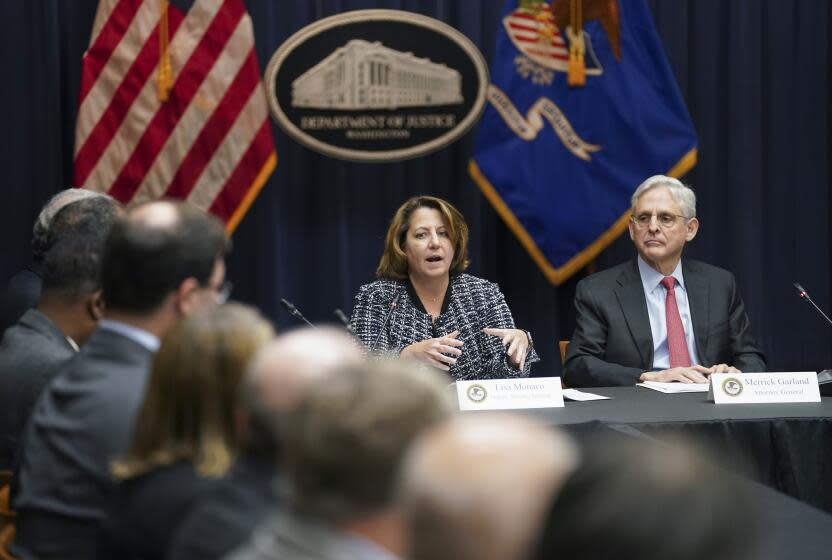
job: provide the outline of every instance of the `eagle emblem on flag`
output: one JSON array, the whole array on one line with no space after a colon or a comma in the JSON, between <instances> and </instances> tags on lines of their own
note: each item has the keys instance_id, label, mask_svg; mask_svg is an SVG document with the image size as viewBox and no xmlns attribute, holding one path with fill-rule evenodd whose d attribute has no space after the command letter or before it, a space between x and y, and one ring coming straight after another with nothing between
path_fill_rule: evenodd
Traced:
<instances>
[{"instance_id":1,"label":"eagle emblem on flag","mask_svg":"<svg viewBox=\"0 0 832 560\"><path fill-rule=\"evenodd\" d=\"M550 4L543 2L522 3L517 9L503 18L503 25L509 38L520 53L514 60L518 73L525 78L531 78L534 83L550 84L555 71L568 72L570 44L571 28L567 27L562 34L555 20L555 15ZM580 30L586 49L585 65L587 75L597 76L603 74L603 69L593 49L591 38L586 32Z\"/></svg>"}]
</instances>

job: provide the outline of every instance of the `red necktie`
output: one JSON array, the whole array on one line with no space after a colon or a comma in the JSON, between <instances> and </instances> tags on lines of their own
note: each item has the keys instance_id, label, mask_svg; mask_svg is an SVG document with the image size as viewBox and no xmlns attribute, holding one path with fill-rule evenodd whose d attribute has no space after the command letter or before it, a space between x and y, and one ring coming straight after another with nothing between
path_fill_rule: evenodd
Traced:
<instances>
[{"instance_id":1,"label":"red necktie","mask_svg":"<svg viewBox=\"0 0 832 560\"><path fill-rule=\"evenodd\" d=\"M670 368L679 367L690 367L691 363L686 340L684 329L678 308L674 289L677 280L674 277L670 276L662 279L661 284L667 289L666 302L666 318L667 340L669 355Z\"/></svg>"}]
</instances>

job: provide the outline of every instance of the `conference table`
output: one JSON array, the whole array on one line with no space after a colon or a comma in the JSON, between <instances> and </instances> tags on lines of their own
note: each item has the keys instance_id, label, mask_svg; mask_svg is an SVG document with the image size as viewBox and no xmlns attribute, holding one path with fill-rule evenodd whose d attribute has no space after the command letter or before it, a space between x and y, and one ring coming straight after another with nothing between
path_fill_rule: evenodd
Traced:
<instances>
[{"instance_id":1,"label":"conference table","mask_svg":"<svg viewBox=\"0 0 832 560\"><path fill-rule=\"evenodd\" d=\"M759 558L765 560L803 560L826 559L832 556L832 516L813 507L798 501L757 482L738 477L737 485L744 484L750 496L754 499L760 521L758 549L760 553Z\"/></svg>"},{"instance_id":2,"label":"conference table","mask_svg":"<svg viewBox=\"0 0 832 560\"><path fill-rule=\"evenodd\" d=\"M666 394L640 386L581 389L611 398L604 401L567 402L563 408L533 409L525 411L565 430L580 440L612 432L661 440L682 438L707 446L724 467L739 474L738 483L749 485L762 513L763 547L768 558L832 558L832 473L832 397L823 397L821 403L720 405L708 401L706 393Z\"/></svg>"},{"instance_id":3,"label":"conference table","mask_svg":"<svg viewBox=\"0 0 832 560\"><path fill-rule=\"evenodd\" d=\"M637 386L584 389L588 392L610 397L608 401L566 402L565 407L527 411L543 418L548 423L560 426L579 437L610 429L636 432L660 439L680 437L705 445L721 460L723 466L828 512L832 512L832 397L823 397L820 403L716 405L708 401L706 393L690 393L668 394Z\"/></svg>"}]
</instances>

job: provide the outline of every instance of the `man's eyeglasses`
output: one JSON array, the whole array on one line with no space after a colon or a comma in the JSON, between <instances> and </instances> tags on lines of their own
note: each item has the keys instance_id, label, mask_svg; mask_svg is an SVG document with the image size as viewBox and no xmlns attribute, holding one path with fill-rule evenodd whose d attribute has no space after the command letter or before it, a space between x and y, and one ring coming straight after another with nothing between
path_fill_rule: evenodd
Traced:
<instances>
[{"instance_id":1,"label":"man's eyeglasses","mask_svg":"<svg viewBox=\"0 0 832 560\"><path fill-rule=\"evenodd\" d=\"M641 213L643 214L633 215L631 217L632 222L638 227L643 229L648 227L653 217L656 215L657 223L664 228L670 229L676 224L679 219L685 220L689 219L684 216L671 213L663 213L657 214Z\"/></svg>"}]
</instances>

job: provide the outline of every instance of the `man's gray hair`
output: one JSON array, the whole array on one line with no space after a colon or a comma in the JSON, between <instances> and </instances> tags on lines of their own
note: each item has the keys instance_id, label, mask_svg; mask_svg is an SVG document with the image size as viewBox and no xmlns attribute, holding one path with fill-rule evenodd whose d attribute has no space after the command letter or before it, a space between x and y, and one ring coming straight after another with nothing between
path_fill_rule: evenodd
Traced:
<instances>
[{"instance_id":1,"label":"man's gray hair","mask_svg":"<svg viewBox=\"0 0 832 560\"><path fill-rule=\"evenodd\" d=\"M640 184L632 196L631 201L631 207L634 209L640 197L648 191L658 187L664 187L669 190L672 198L679 206L684 216L688 219L696 218L696 196L693 190L675 178L663 175L655 175L648 178Z\"/></svg>"},{"instance_id":2,"label":"man's gray hair","mask_svg":"<svg viewBox=\"0 0 832 560\"><path fill-rule=\"evenodd\" d=\"M103 197L110 198L109 195L83 188L70 187L55 194L42 208L33 226L33 236L31 241L33 256L36 261L42 261L49 249L50 243L49 229L53 218L60 210L69 204L86 198Z\"/></svg>"}]
</instances>

